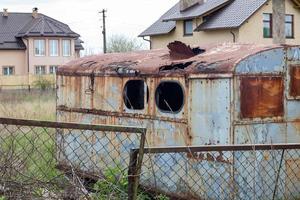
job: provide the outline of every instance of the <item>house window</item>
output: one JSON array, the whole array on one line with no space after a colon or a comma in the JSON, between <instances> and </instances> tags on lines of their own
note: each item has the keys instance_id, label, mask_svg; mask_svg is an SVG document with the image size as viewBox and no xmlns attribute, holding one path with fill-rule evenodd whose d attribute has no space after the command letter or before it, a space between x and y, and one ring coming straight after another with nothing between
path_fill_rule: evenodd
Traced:
<instances>
[{"instance_id":1,"label":"house window","mask_svg":"<svg viewBox=\"0 0 300 200\"><path fill-rule=\"evenodd\" d=\"M128 109L137 110L143 110L145 106L145 87L147 87L144 81L142 80L131 80L127 82L124 88L123 98L124 100L125 105Z\"/></svg>"},{"instance_id":2,"label":"house window","mask_svg":"<svg viewBox=\"0 0 300 200\"><path fill-rule=\"evenodd\" d=\"M53 65L49 66L49 73L52 74L56 74L56 73L58 66L56 65Z\"/></svg>"},{"instance_id":3,"label":"house window","mask_svg":"<svg viewBox=\"0 0 300 200\"><path fill-rule=\"evenodd\" d=\"M35 56L45 56L45 40L34 40L35 54Z\"/></svg>"},{"instance_id":4,"label":"house window","mask_svg":"<svg viewBox=\"0 0 300 200\"><path fill-rule=\"evenodd\" d=\"M59 41L57 40L49 40L49 46L50 50L49 48L50 56L58 56Z\"/></svg>"},{"instance_id":5,"label":"house window","mask_svg":"<svg viewBox=\"0 0 300 200\"><path fill-rule=\"evenodd\" d=\"M263 34L264 38L272 38L272 31L273 25L272 18L272 14L265 14L267 13L263 14ZM285 34L286 38L294 38L294 16L292 15L286 15L285 18Z\"/></svg>"},{"instance_id":6,"label":"house window","mask_svg":"<svg viewBox=\"0 0 300 200\"><path fill-rule=\"evenodd\" d=\"M295 65L290 67L290 96L293 97L300 97L300 66Z\"/></svg>"},{"instance_id":7,"label":"house window","mask_svg":"<svg viewBox=\"0 0 300 200\"><path fill-rule=\"evenodd\" d=\"M284 97L284 92L283 79L282 77L266 76L261 77L242 77L240 82L241 108L241 118L259 118L278 117L283 116L284 112L284 105L283 101Z\"/></svg>"},{"instance_id":8,"label":"house window","mask_svg":"<svg viewBox=\"0 0 300 200\"><path fill-rule=\"evenodd\" d=\"M14 75L14 67L12 66L4 66L3 69L3 75L6 76Z\"/></svg>"},{"instance_id":9,"label":"house window","mask_svg":"<svg viewBox=\"0 0 300 200\"><path fill-rule=\"evenodd\" d=\"M176 82L164 81L166 82L161 82L157 88L155 94L155 98L156 104L160 111L164 112L173 113L178 113L182 108L184 104L184 92L180 84Z\"/></svg>"},{"instance_id":10,"label":"house window","mask_svg":"<svg viewBox=\"0 0 300 200\"><path fill-rule=\"evenodd\" d=\"M193 20L185 20L184 23L184 36L192 36L193 34Z\"/></svg>"},{"instance_id":11,"label":"house window","mask_svg":"<svg viewBox=\"0 0 300 200\"><path fill-rule=\"evenodd\" d=\"M63 40L63 56L71 56L71 41L69 40Z\"/></svg>"},{"instance_id":12,"label":"house window","mask_svg":"<svg viewBox=\"0 0 300 200\"><path fill-rule=\"evenodd\" d=\"M39 66L35 66L35 74L38 75L42 75L46 74L46 66L40 65Z\"/></svg>"},{"instance_id":13,"label":"house window","mask_svg":"<svg viewBox=\"0 0 300 200\"><path fill-rule=\"evenodd\" d=\"M294 38L294 16L292 15L286 15L285 20L285 32L286 38Z\"/></svg>"},{"instance_id":14,"label":"house window","mask_svg":"<svg viewBox=\"0 0 300 200\"><path fill-rule=\"evenodd\" d=\"M263 14L263 37L266 38L271 38L272 36L272 14L265 14L267 13Z\"/></svg>"}]
</instances>

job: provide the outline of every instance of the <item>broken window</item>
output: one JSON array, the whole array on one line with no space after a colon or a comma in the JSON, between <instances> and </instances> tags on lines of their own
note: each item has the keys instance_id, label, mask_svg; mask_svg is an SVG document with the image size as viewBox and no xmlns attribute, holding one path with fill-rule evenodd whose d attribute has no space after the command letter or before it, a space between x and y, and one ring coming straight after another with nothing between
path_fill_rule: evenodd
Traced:
<instances>
[{"instance_id":1,"label":"broken window","mask_svg":"<svg viewBox=\"0 0 300 200\"><path fill-rule=\"evenodd\" d=\"M300 66L295 66L295 65L290 67L290 96L293 97L300 97Z\"/></svg>"},{"instance_id":2,"label":"broken window","mask_svg":"<svg viewBox=\"0 0 300 200\"><path fill-rule=\"evenodd\" d=\"M241 111L241 118L262 118L283 116L284 112L284 108L283 99L284 94L283 77L242 77L241 80Z\"/></svg>"},{"instance_id":3,"label":"broken window","mask_svg":"<svg viewBox=\"0 0 300 200\"><path fill-rule=\"evenodd\" d=\"M137 110L143 110L145 106L145 82L142 80L131 80L127 82L124 88L124 94L123 96L125 105L128 109Z\"/></svg>"},{"instance_id":4,"label":"broken window","mask_svg":"<svg viewBox=\"0 0 300 200\"><path fill-rule=\"evenodd\" d=\"M156 90L155 97L157 107L163 112L169 112L174 113L178 112L182 109L184 102L184 93L182 88L180 84L176 82L163 82L161 83L160 83Z\"/></svg>"}]
</instances>

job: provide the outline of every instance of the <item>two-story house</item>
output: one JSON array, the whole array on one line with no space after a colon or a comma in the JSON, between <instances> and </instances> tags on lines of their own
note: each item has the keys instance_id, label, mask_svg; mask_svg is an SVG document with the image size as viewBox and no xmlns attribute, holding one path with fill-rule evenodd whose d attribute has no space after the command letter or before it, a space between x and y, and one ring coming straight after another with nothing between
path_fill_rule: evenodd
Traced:
<instances>
[{"instance_id":1,"label":"two-story house","mask_svg":"<svg viewBox=\"0 0 300 200\"><path fill-rule=\"evenodd\" d=\"M68 25L42 14L38 13L38 9L34 7L32 13L10 13L6 8L0 14L0 69L1 67L0 85L25 85L30 84L27 76L34 75L39 75L54 74L57 67L71 60L80 56L80 52L83 48L81 39L79 39L80 35L71 30ZM7 76L14 76L14 79L8 79Z\"/></svg>"},{"instance_id":2,"label":"two-story house","mask_svg":"<svg viewBox=\"0 0 300 200\"><path fill-rule=\"evenodd\" d=\"M171 41L178 40L188 44L196 44L203 45L213 43L231 42L250 43L256 43L271 44L273 41L273 35L278 32L273 31L273 25L274 5L272 0L181 0L164 14L152 25L139 35L141 37L150 36L151 48L155 49L165 47ZM285 16L284 30L286 38L285 44L300 44L300 0L280 0L282 2Z\"/></svg>"}]
</instances>

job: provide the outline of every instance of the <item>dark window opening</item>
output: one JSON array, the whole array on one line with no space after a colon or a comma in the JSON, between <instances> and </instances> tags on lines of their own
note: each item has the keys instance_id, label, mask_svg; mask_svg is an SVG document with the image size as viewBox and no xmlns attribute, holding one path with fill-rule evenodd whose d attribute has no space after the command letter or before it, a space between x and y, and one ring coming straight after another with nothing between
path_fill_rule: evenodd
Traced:
<instances>
[{"instance_id":1,"label":"dark window opening","mask_svg":"<svg viewBox=\"0 0 300 200\"><path fill-rule=\"evenodd\" d=\"M160 83L156 90L155 95L155 99L157 107L163 112L168 112L175 113L179 112L182 108L184 103L184 93L182 88L180 84L175 82L164 82Z\"/></svg>"},{"instance_id":2,"label":"dark window opening","mask_svg":"<svg viewBox=\"0 0 300 200\"><path fill-rule=\"evenodd\" d=\"M203 49L202 49L198 47L194 48L192 50L195 55L198 55L203 53L207 50Z\"/></svg>"},{"instance_id":3,"label":"dark window opening","mask_svg":"<svg viewBox=\"0 0 300 200\"><path fill-rule=\"evenodd\" d=\"M290 71L290 96L295 97L300 97L300 66L291 66Z\"/></svg>"},{"instance_id":4,"label":"dark window opening","mask_svg":"<svg viewBox=\"0 0 300 200\"><path fill-rule=\"evenodd\" d=\"M124 92L123 97L125 105L128 109L137 110L143 110L145 106L144 104L145 96L145 82L142 80L131 80L127 82L124 88ZM147 97L148 95L148 90L147 92Z\"/></svg>"},{"instance_id":5,"label":"dark window opening","mask_svg":"<svg viewBox=\"0 0 300 200\"><path fill-rule=\"evenodd\" d=\"M193 62L189 62L185 63L181 63L172 65L168 65L160 67L159 71L163 71L176 70L180 69L182 70L191 65Z\"/></svg>"},{"instance_id":6,"label":"dark window opening","mask_svg":"<svg viewBox=\"0 0 300 200\"><path fill-rule=\"evenodd\" d=\"M193 20L185 20L184 23L184 36L192 36L193 34Z\"/></svg>"},{"instance_id":7,"label":"dark window opening","mask_svg":"<svg viewBox=\"0 0 300 200\"><path fill-rule=\"evenodd\" d=\"M261 118L276 117L283 116L284 112L284 105L283 101L284 95L283 77L242 77L240 85L241 101L241 118Z\"/></svg>"},{"instance_id":8,"label":"dark window opening","mask_svg":"<svg viewBox=\"0 0 300 200\"><path fill-rule=\"evenodd\" d=\"M265 14L267 13L263 14L263 37L266 38L272 38L272 14Z\"/></svg>"}]
</instances>

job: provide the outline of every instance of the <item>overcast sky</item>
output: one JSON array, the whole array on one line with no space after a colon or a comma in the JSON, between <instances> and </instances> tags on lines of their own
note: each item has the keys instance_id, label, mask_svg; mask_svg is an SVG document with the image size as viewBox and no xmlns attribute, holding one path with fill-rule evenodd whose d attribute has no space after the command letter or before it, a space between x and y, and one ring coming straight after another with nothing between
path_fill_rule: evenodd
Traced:
<instances>
[{"instance_id":1,"label":"overcast sky","mask_svg":"<svg viewBox=\"0 0 300 200\"><path fill-rule=\"evenodd\" d=\"M8 8L8 11L13 12L31 12L33 7L38 7L40 12L65 23L69 25L72 30L80 34L82 39L85 43L84 46L98 52L102 51L102 17L98 12L103 9L107 9L107 32L108 36L115 34L123 34L133 38L135 37L150 25L179 0L97 0L0 0L0 5L4 8Z\"/></svg>"}]
</instances>

